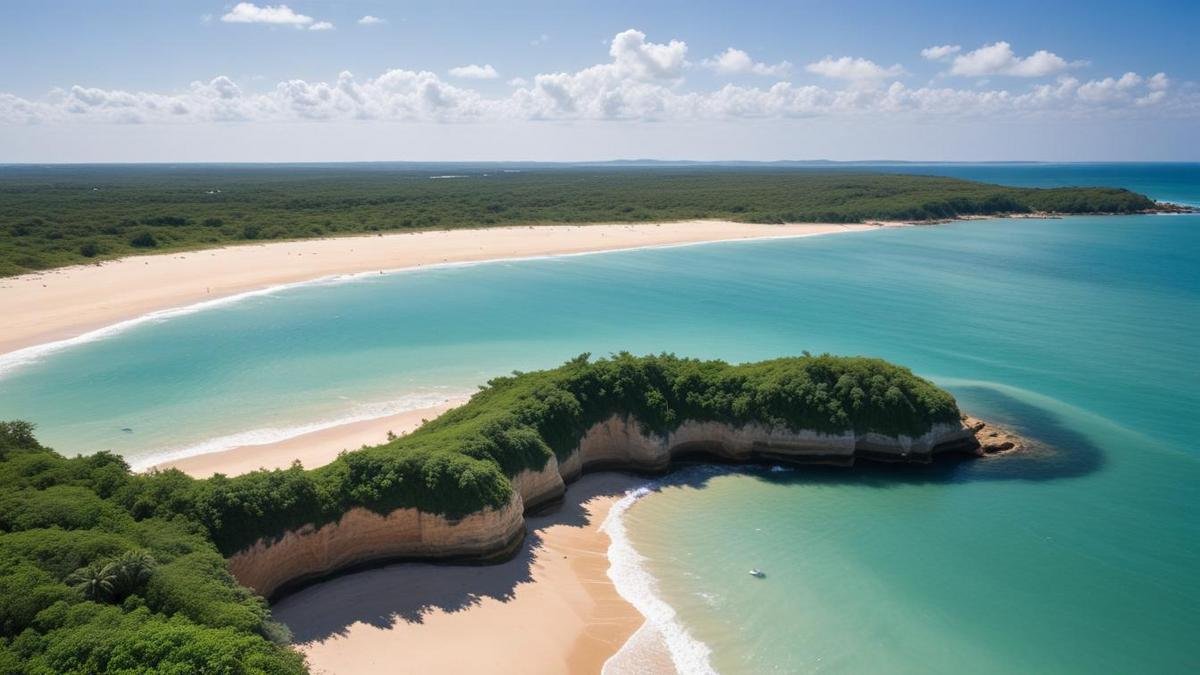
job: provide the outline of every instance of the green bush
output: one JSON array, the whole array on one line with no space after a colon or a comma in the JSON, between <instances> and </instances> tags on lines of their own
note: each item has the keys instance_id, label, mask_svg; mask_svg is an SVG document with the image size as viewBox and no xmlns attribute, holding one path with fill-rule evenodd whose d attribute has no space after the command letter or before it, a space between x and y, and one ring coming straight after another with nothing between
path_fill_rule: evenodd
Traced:
<instances>
[{"instance_id":1,"label":"green bush","mask_svg":"<svg viewBox=\"0 0 1200 675\"><path fill-rule=\"evenodd\" d=\"M150 248L158 246L158 240L152 232L147 230L143 230L130 238L129 243L132 247L139 248Z\"/></svg>"},{"instance_id":2,"label":"green bush","mask_svg":"<svg viewBox=\"0 0 1200 675\"><path fill-rule=\"evenodd\" d=\"M1127 190L1091 187L1041 189L1008 187L940 177L876 174L850 170L712 167L647 169L578 167L534 168L511 174L486 168L464 169L466 180L429 181L430 170L419 167L187 167L168 170L151 166L0 167L0 276L110 257L155 251L192 249L245 241L433 228L453 228L554 223L637 222L721 218L747 222L860 222L866 220L927 220L969 215L1048 211L1064 213L1138 212L1155 206L1150 199ZM105 191L89 190L97 181L106 183Z\"/></svg>"},{"instance_id":3,"label":"green bush","mask_svg":"<svg viewBox=\"0 0 1200 675\"><path fill-rule=\"evenodd\" d=\"M913 436L959 416L952 396L903 368L876 359L809 356L738 365L664 355L637 357L625 353L594 361L585 354L555 369L493 379L465 404L387 444L344 454L330 464L310 471L301 467L198 480L174 470L135 475L119 457L108 453L68 458L40 446L27 422L0 422L0 669L15 663L33 672L244 672L295 673L304 670L303 658L285 647L287 630L273 621L264 601L233 581L222 557L261 539L269 540L307 524L331 523L356 506L384 514L404 506L453 517L507 504L512 496L511 478L524 469L543 469L551 457L567 458L589 427L614 415L631 415L651 432L666 433L688 420L764 425L838 433L848 430Z\"/></svg>"}]
</instances>

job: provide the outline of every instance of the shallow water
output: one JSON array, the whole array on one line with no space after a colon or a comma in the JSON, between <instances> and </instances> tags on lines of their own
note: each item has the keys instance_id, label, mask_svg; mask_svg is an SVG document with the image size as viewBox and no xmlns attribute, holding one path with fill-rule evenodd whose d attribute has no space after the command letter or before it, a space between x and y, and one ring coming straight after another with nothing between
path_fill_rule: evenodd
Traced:
<instances>
[{"instance_id":1,"label":"shallow water","mask_svg":"<svg viewBox=\"0 0 1200 675\"><path fill-rule=\"evenodd\" d=\"M1137 216L977 222L776 241L732 243L448 268L296 288L136 327L11 370L0 381L0 418L32 418L45 442L66 452L114 449L142 465L168 452L218 448L215 437L270 439L314 422L419 406L512 370L550 366L581 352L662 352L742 360L821 351L879 356L902 363L952 389L967 411L1012 425L1057 449L1039 458L980 462L917 472L725 472L706 469L685 473L627 511L627 531L685 632L709 646L711 665L728 672L998 671L1181 672L1200 666L1197 609L1200 605L1197 432L1200 391L1200 216ZM1022 184L1120 182L1161 197L1200 203L1200 169L1153 167L1088 165L1081 167L936 167L938 172ZM753 566L768 571L762 581L745 574Z\"/></svg>"}]
</instances>

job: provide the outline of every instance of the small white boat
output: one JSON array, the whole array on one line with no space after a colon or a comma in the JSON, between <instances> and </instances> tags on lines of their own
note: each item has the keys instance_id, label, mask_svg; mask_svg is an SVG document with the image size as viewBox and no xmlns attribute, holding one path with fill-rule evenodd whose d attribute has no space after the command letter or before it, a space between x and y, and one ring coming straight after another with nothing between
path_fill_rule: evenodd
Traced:
<instances>
[{"instance_id":1,"label":"small white boat","mask_svg":"<svg viewBox=\"0 0 1200 675\"><path fill-rule=\"evenodd\" d=\"M764 571L754 568L749 571L749 575L759 578L765 578L766 575Z\"/></svg>"}]
</instances>

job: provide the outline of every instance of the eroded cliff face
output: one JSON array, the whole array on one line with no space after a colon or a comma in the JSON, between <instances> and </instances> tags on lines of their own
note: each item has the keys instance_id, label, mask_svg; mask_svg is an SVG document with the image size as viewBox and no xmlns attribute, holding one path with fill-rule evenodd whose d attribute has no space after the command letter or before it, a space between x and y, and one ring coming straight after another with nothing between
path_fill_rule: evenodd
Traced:
<instances>
[{"instance_id":1,"label":"eroded cliff face","mask_svg":"<svg viewBox=\"0 0 1200 675\"><path fill-rule=\"evenodd\" d=\"M228 558L229 569L240 583L269 598L281 590L349 568L395 559L459 559L486 560L506 557L520 545L525 529L523 513L562 498L567 485L587 470L618 469L652 472L667 471L673 458L688 455L706 455L732 461L766 460L771 461L849 465L860 459L894 462L928 463L939 452L963 452L982 454L988 450L1010 450L1019 440L968 418L953 424L939 424L921 437L890 437L877 434L830 434L765 427L757 424L735 427L724 423L688 421L667 435L647 434L633 417L615 415L588 430L576 450L560 463L552 456L541 471L525 470L512 478L514 497L503 509L482 511L456 521L414 509L400 509L384 516L359 507L348 512L336 523L293 531L272 542L262 540ZM987 437L982 445L977 436Z\"/></svg>"},{"instance_id":2,"label":"eroded cliff face","mask_svg":"<svg viewBox=\"0 0 1200 675\"><path fill-rule=\"evenodd\" d=\"M581 441L578 450L561 463L563 476L569 481L588 468L622 468L649 471L665 471L673 459L681 455L702 454L732 461L763 459L796 463L849 465L860 458L878 461L928 463L939 450L970 451L975 431L965 420L951 424L939 424L920 437L891 437L873 433L857 434L851 431L840 434L827 434L808 430L796 431L753 424L740 427L714 422L686 421L667 435L646 435L636 420L623 416L614 416L590 429Z\"/></svg>"},{"instance_id":3,"label":"eroded cliff face","mask_svg":"<svg viewBox=\"0 0 1200 675\"><path fill-rule=\"evenodd\" d=\"M515 495L503 509L481 511L456 521L414 509L398 509L384 516L360 507L350 510L337 522L317 528L310 526L286 534L274 542L260 541L228 558L227 566L238 582L269 598L283 588L326 576L338 571L375 562L396 559L461 559L484 560L495 557L504 558L518 547L524 536L523 504L519 495Z\"/></svg>"}]
</instances>

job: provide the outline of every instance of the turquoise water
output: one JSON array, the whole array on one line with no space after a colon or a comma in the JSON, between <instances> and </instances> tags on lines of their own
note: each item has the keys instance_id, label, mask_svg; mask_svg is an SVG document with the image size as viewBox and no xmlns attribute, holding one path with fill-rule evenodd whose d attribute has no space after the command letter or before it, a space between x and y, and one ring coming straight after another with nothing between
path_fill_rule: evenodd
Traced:
<instances>
[{"instance_id":1,"label":"turquoise water","mask_svg":"<svg viewBox=\"0 0 1200 675\"><path fill-rule=\"evenodd\" d=\"M1043 455L913 471L685 472L627 511L628 532L682 626L711 649L711 665L728 672L1186 672L1199 668L1200 460L1193 442L1200 430L1200 216L1138 216L1040 221L987 221L787 240L720 244L446 268L295 288L141 325L9 370L0 378L0 418L32 418L46 443L68 452L113 448L140 464L163 454L286 435L313 421L375 415L465 391L496 374L552 365L580 352L661 351L738 360L820 351L881 356L905 364L953 390L967 411L1013 425L1056 449ZM1008 182L1026 184L1120 182L1161 197L1200 203L1200 169L1153 167L1012 167ZM942 167L942 173L985 170L1004 183L1003 167ZM750 566L767 570L766 580L747 576Z\"/></svg>"}]
</instances>

